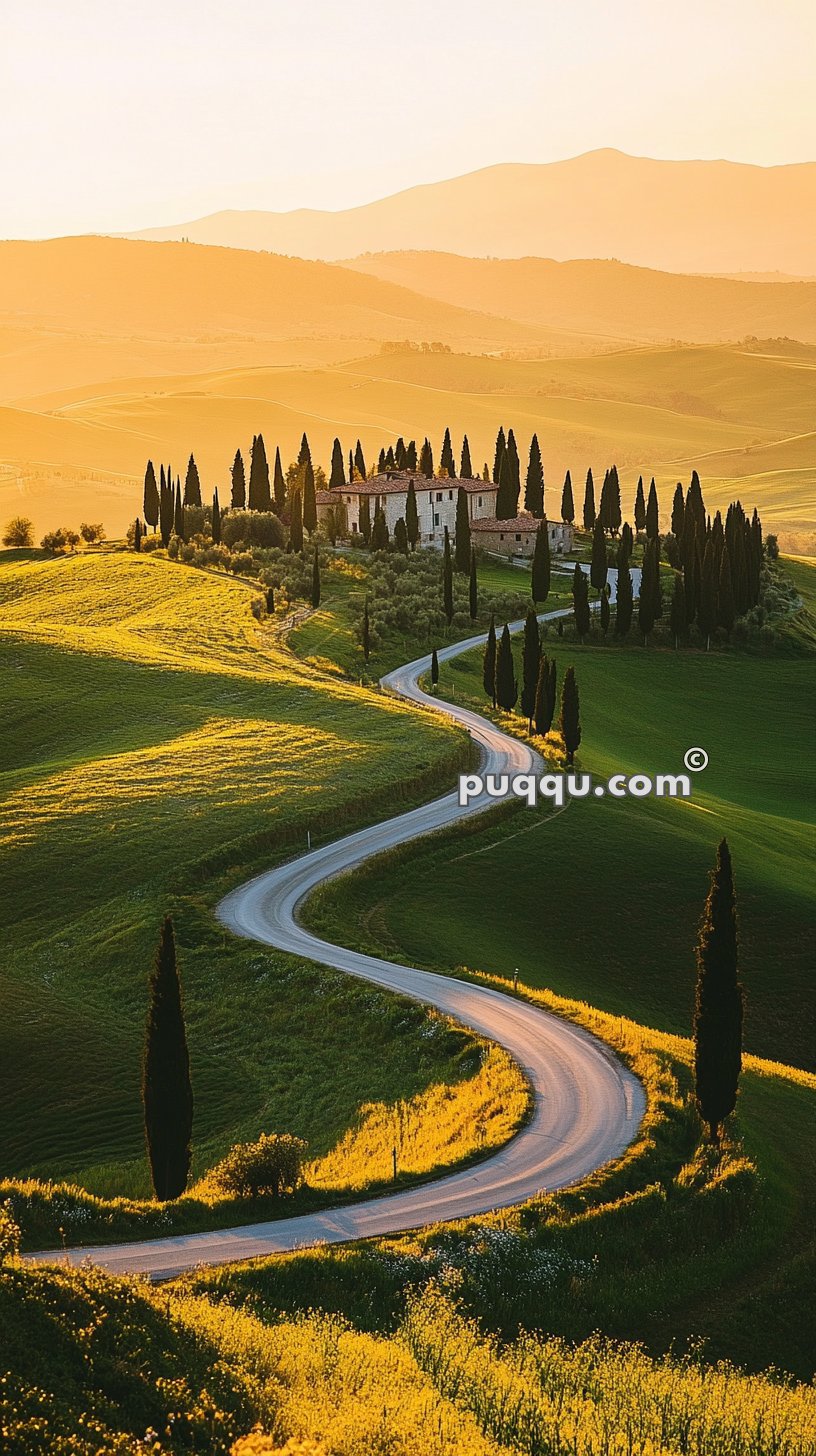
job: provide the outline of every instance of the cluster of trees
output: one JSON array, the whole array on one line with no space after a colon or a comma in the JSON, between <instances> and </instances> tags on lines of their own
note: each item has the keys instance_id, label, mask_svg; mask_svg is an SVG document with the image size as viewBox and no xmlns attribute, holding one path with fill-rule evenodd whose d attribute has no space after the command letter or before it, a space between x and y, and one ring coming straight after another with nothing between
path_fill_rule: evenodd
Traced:
<instances>
[{"instance_id":1,"label":"cluster of trees","mask_svg":"<svg viewBox=\"0 0 816 1456\"><path fill-rule=\"evenodd\" d=\"M87 545L96 545L105 540L106 533L102 524L82 522L79 532L67 527L60 527L45 534L40 541L41 548L55 555L66 551L73 552L82 540ZM34 544L34 526L31 520L20 515L11 519L7 524L2 538L3 546L21 549L32 548Z\"/></svg>"},{"instance_id":2,"label":"cluster of trees","mask_svg":"<svg viewBox=\"0 0 816 1456\"><path fill-rule=\"evenodd\" d=\"M529 731L543 737L550 731L556 716L557 696L557 664L543 652L538 620L534 608L529 608L526 616L523 639L520 705L522 714L527 718ZM519 700L519 688L509 627L506 622L499 638L492 616L486 642L483 659L483 688L492 705L511 713ZM562 686L558 724L563 739L567 762L571 765L581 741L580 700L573 666L566 669Z\"/></svg>"}]
</instances>

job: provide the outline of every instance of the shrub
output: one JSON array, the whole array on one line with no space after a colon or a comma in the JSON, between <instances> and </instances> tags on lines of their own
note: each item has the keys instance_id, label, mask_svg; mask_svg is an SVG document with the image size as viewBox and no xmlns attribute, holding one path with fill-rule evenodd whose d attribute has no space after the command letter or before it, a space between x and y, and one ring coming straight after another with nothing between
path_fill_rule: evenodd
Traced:
<instances>
[{"instance_id":1,"label":"shrub","mask_svg":"<svg viewBox=\"0 0 816 1456\"><path fill-rule=\"evenodd\" d=\"M279 1196L296 1190L301 1182L303 1161L308 1147L303 1140L288 1134L263 1134L255 1143L236 1144L221 1162L211 1172L209 1180L224 1192L241 1197Z\"/></svg>"},{"instance_id":2,"label":"shrub","mask_svg":"<svg viewBox=\"0 0 816 1456\"><path fill-rule=\"evenodd\" d=\"M68 550L73 551L79 543L80 537L78 533L69 528L62 527L47 533L42 538L41 545L43 549L55 554Z\"/></svg>"},{"instance_id":3,"label":"shrub","mask_svg":"<svg viewBox=\"0 0 816 1456\"><path fill-rule=\"evenodd\" d=\"M8 522L2 539L5 547L28 548L33 547L34 537L34 530L33 523L27 518L19 516L13 518Z\"/></svg>"},{"instance_id":4,"label":"shrub","mask_svg":"<svg viewBox=\"0 0 816 1456\"><path fill-rule=\"evenodd\" d=\"M285 541L285 529L279 517L274 513L230 510L223 518L221 528L222 543L232 549L239 544L264 548L284 547Z\"/></svg>"},{"instance_id":5,"label":"shrub","mask_svg":"<svg viewBox=\"0 0 816 1456\"><path fill-rule=\"evenodd\" d=\"M83 522L80 527L80 533L81 537L86 544L91 545L100 543L105 540L106 534L104 527L101 523L97 524Z\"/></svg>"},{"instance_id":6,"label":"shrub","mask_svg":"<svg viewBox=\"0 0 816 1456\"><path fill-rule=\"evenodd\" d=\"M0 1264L16 1256L19 1252L21 1237L21 1231L14 1215L14 1210L10 1200L0 1206Z\"/></svg>"}]
</instances>

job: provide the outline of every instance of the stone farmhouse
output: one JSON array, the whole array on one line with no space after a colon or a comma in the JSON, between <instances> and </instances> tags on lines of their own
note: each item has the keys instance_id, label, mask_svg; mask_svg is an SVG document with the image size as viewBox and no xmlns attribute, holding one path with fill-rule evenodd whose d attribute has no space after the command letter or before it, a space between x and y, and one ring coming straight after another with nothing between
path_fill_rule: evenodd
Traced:
<instances>
[{"instance_id":1,"label":"stone farmhouse","mask_svg":"<svg viewBox=\"0 0 816 1456\"><path fill-rule=\"evenodd\" d=\"M491 516L471 521L471 541L474 546L493 553L510 557L517 556L531 558L534 552L536 535L540 523L538 519L529 514L524 513L512 519L501 519ZM556 555L563 554L572 550L574 533L572 525L564 522L548 521L548 535L551 554Z\"/></svg>"},{"instance_id":2,"label":"stone farmhouse","mask_svg":"<svg viewBox=\"0 0 816 1456\"><path fill-rule=\"evenodd\" d=\"M418 472L390 471L333 491L323 490L316 493L317 520L325 521L331 508L341 496L346 508L350 533L359 526L360 501L367 496L372 522L377 506L383 509L389 531L392 537L397 520L405 517L409 483L413 482L417 506L421 545L442 548L446 525L452 540L455 533L457 496L460 485L467 491L471 521L494 515L497 493L496 484L477 479L428 478Z\"/></svg>"}]
</instances>

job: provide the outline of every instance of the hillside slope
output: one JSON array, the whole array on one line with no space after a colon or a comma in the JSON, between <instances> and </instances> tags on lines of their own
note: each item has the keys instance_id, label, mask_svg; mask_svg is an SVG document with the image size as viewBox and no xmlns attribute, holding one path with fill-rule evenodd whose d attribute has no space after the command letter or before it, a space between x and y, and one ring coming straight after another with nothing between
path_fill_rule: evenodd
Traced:
<instances>
[{"instance_id":1,"label":"hillside slope","mask_svg":"<svg viewBox=\"0 0 816 1456\"><path fill-rule=\"evenodd\" d=\"M192 241L254 249L262 248L314 258L338 259L369 251L426 249L489 257L619 258L627 262L679 272L779 271L807 275L816 271L816 162L767 168L724 161L658 161L604 149L552 164L500 164L459 177L409 189L360 207L332 213L306 209L288 213L224 211L171 227L149 229L132 235L153 240L189 237Z\"/></svg>"}]
</instances>

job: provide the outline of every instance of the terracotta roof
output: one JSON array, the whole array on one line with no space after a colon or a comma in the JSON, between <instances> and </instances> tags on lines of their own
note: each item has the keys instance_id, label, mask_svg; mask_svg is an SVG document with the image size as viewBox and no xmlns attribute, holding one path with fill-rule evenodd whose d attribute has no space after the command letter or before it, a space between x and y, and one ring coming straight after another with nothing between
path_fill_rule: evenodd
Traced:
<instances>
[{"instance_id":1,"label":"terracotta roof","mask_svg":"<svg viewBox=\"0 0 816 1456\"><path fill-rule=\"evenodd\" d=\"M469 493L494 493L498 490L495 484L477 479L442 478L438 477L427 478L418 472L400 472L394 471L369 477L366 481L355 481L353 485L346 484L333 491L318 491L315 496L318 503L327 504L337 495L343 494L364 495L379 495L407 493L409 482L413 480L415 491L450 489L457 489L460 485Z\"/></svg>"},{"instance_id":2,"label":"terracotta roof","mask_svg":"<svg viewBox=\"0 0 816 1456\"><path fill-rule=\"evenodd\" d=\"M535 532L541 523L540 519L528 514L523 514L514 518L504 519L493 517L478 517L471 520L470 525L471 533L475 530L516 532Z\"/></svg>"}]
</instances>

